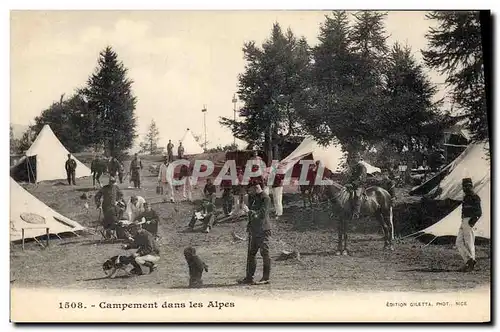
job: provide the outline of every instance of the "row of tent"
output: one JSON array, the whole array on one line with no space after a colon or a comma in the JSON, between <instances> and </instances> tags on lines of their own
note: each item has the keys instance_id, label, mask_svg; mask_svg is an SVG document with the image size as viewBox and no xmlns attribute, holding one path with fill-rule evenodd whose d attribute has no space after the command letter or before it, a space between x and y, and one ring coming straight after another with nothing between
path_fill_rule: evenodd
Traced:
<instances>
[{"instance_id":1,"label":"row of tent","mask_svg":"<svg viewBox=\"0 0 500 332\"><path fill-rule=\"evenodd\" d=\"M11 176L18 181L37 182L62 179L66 178L66 174L64 166L69 152L59 140L51 129L49 125L45 125L40 132L30 147L16 164L11 167ZM186 155L194 155L203 153L203 149L196 141L191 131L187 129L181 141ZM77 163L76 174L76 178L91 176L91 170L84 164L77 159L73 157Z\"/></svg>"},{"instance_id":2,"label":"row of tent","mask_svg":"<svg viewBox=\"0 0 500 332\"><path fill-rule=\"evenodd\" d=\"M38 182L48 180L62 179L66 177L64 166L65 161L69 152L57 138L50 127L46 124L23 158L11 168L11 241L19 240L21 236L21 229L26 229L25 238L40 236L45 234L45 229L39 228L29 229L30 223L37 219L29 218L30 213L41 216L53 234L83 230L84 228L76 222L61 215L47 206L20 186L15 180ZM489 147L489 142L481 142L472 144L458 157L433 177L421 185L413 189L410 194L432 196L436 199L442 200L447 199L458 201L462 200L461 180L465 177L472 178L475 190L482 200L483 215L477 225L476 236L490 239L490 208L491 178L490 163L488 155ZM326 147L318 144L312 137L306 137L294 151L280 162L279 169L285 172L306 156L310 154L315 161L321 161L324 166L333 172L339 171L345 160L344 152L339 144L335 142ZM432 234L436 237L445 236L456 236L460 222L461 207L458 207L443 219L418 233ZM76 177L90 176L90 169L75 158L77 164ZM184 138L187 144L197 143L188 129ZM380 172L380 169L365 163L369 173Z\"/></svg>"},{"instance_id":3,"label":"row of tent","mask_svg":"<svg viewBox=\"0 0 500 332\"><path fill-rule=\"evenodd\" d=\"M491 195L491 171L489 154L489 142L471 143L456 159L427 181L410 191L410 195L416 195L430 197L439 200L461 201L463 197L462 186L462 179L467 176L472 179L475 191L481 199L483 214L476 226L475 233L478 238L490 239L490 233L491 217L490 213ZM311 137L306 137L298 147L288 156L281 161L279 167L281 172L285 172L307 155L312 155L314 161L319 161L332 172L338 172L345 161L345 157L341 145L335 142L327 146L320 145ZM461 206L459 206L438 222L409 236L427 234L431 235L435 238L442 237L456 237L461 220ZM375 167L364 162L369 174L380 172L380 168Z\"/></svg>"}]
</instances>

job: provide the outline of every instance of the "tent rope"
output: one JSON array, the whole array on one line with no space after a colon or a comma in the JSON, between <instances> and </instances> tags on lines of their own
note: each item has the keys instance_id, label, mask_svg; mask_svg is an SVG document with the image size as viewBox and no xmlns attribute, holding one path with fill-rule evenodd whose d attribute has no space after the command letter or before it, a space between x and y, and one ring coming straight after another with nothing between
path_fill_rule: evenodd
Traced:
<instances>
[{"instance_id":1,"label":"tent rope","mask_svg":"<svg viewBox=\"0 0 500 332\"><path fill-rule=\"evenodd\" d=\"M431 241L422 247L422 249L428 246L435 240L439 237L435 236Z\"/></svg>"}]
</instances>

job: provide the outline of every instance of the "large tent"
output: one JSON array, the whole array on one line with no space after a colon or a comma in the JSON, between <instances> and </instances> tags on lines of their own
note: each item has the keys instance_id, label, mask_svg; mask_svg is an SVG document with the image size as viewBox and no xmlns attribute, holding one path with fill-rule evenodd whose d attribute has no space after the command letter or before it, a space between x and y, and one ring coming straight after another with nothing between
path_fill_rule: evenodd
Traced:
<instances>
[{"instance_id":1,"label":"large tent","mask_svg":"<svg viewBox=\"0 0 500 332\"><path fill-rule=\"evenodd\" d=\"M455 200L461 200L461 180L465 177L471 177L473 181L474 186L485 181L490 172L490 162L486 153L489 148L489 142L479 142L471 144L453 161L431 178L419 186L415 187L410 191L410 195L423 195L436 196L435 198L442 200L447 198Z\"/></svg>"},{"instance_id":2,"label":"large tent","mask_svg":"<svg viewBox=\"0 0 500 332\"><path fill-rule=\"evenodd\" d=\"M313 160L322 162L320 163L333 173L340 172L346 159L340 143L334 142L327 146L322 146L311 137L307 136L296 149L285 158L279 162L279 167L280 173L284 173L294 167L300 160L309 155L312 155ZM371 174L382 171L380 169L371 165L364 161L361 161L367 169L368 174Z\"/></svg>"},{"instance_id":3,"label":"large tent","mask_svg":"<svg viewBox=\"0 0 500 332\"><path fill-rule=\"evenodd\" d=\"M67 177L65 169L65 163L67 159L68 151L55 135L49 125L45 125L40 132L30 147L26 152L24 157L19 160L18 163L11 168L11 176L15 179L20 181L37 182L52 180L64 179ZM73 158L76 162L77 166L75 174L76 178L86 177L91 175L90 169L73 156Z\"/></svg>"},{"instance_id":4,"label":"large tent","mask_svg":"<svg viewBox=\"0 0 500 332\"><path fill-rule=\"evenodd\" d=\"M193 155L200 154L204 152L203 148L200 145L196 140L193 135L189 128L188 128L185 133L180 142L181 142L183 147L184 147L184 153L186 156L189 155Z\"/></svg>"},{"instance_id":5,"label":"large tent","mask_svg":"<svg viewBox=\"0 0 500 332\"><path fill-rule=\"evenodd\" d=\"M474 190L481 198L482 216L476 225L475 235L480 238L490 239L490 234L491 216L490 212L491 188L491 175L490 162L487 153L489 146L488 142L473 143L454 161L450 172L433 191L436 191L435 199L440 200L447 200L460 201L463 199L462 182L463 177L468 177L472 179ZM436 223L412 235L419 234L427 234L431 235L435 238L442 237L456 237L461 221L461 206L459 206L445 217Z\"/></svg>"},{"instance_id":6,"label":"large tent","mask_svg":"<svg viewBox=\"0 0 500 332\"><path fill-rule=\"evenodd\" d=\"M64 233L73 233L86 229L75 221L65 217L53 210L27 191L14 180L10 177L10 241L19 241L22 237L22 229L24 229L24 235L25 239L38 237L46 235L46 228L49 228L49 233L58 235Z\"/></svg>"},{"instance_id":7,"label":"large tent","mask_svg":"<svg viewBox=\"0 0 500 332\"><path fill-rule=\"evenodd\" d=\"M435 237L447 237L449 236L456 237L460 226L461 218L461 206L459 206L445 217L438 222L417 233L425 234L429 234ZM490 206L490 195L491 189L490 180L486 183L480 185L480 188L476 188L478 194L481 199L482 216L475 225L474 230L475 236L479 238L490 239L490 227L491 223Z\"/></svg>"}]
</instances>

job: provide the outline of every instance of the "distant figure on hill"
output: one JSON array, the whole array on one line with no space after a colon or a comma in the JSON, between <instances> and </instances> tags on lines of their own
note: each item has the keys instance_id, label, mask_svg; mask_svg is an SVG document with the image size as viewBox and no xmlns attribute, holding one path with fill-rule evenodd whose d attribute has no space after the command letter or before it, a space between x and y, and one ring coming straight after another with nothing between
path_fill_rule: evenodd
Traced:
<instances>
[{"instance_id":1,"label":"distant figure on hill","mask_svg":"<svg viewBox=\"0 0 500 332\"><path fill-rule=\"evenodd\" d=\"M68 158L65 164L65 167L67 175L67 180L69 185L76 185L75 177L77 165L75 160L71 158L71 154L67 154Z\"/></svg>"},{"instance_id":2,"label":"distant figure on hill","mask_svg":"<svg viewBox=\"0 0 500 332\"><path fill-rule=\"evenodd\" d=\"M168 162L172 162L173 160L173 150L174 146L172 142L171 141L170 139L169 142L167 145L167 150Z\"/></svg>"},{"instance_id":3,"label":"distant figure on hill","mask_svg":"<svg viewBox=\"0 0 500 332\"><path fill-rule=\"evenodd\" d=\"M184 157L184 153L185 151L183 145L182 147L182 142L179 142L178 153L178 159L183 159Z\"/></svg>"}]
</instances>

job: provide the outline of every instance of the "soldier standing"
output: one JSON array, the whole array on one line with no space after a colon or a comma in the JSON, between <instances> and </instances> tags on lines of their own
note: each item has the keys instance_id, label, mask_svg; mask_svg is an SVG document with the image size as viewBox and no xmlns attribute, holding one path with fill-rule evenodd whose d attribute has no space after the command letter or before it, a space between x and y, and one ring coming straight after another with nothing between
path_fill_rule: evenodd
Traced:
<instances>
[{"instance_id":1,"label":"soldier standing","mask_svg":"<svg viewBox=\"0 0 500 332\"><path fill-rule=\"evenodd\" d=\"M139 158L137 152L134 156L134 158L131 162L130 167L131 180L134 184L134 188L141 188L140 173L140 171L143 167L141 160Z\"/></svg>"},{"instance_id":2,"label":"soldier standing","mask_svg":"<svg viewBox=\"0 0 500 332\"><path fill-rule=\"evenodd\" d=\"M95 198L95 203L98 208L102 208L103 214L103 225L105 232L105 237L109 238L111 232L114 228L118 220L121 211L117 205L123 198L123 194L117 185L114 177L110 177L109 184L103 187L96 193Z\"/></svg>"},{"instance_id":3,"label":"soldier standing","mask_svg":"<svg viewBox=\"0 0 500 332\"><path fill-rule=\"evenodd\" d=\"M259 184L254 182L250 188L251 193L253 194L249 214L249 221L247 227L247 231L249 235L247 256L246 277L238 281L239 284L268 284L270 276L271 262L269 248L269 243L271 235L271 226L269 212L271 203L268 195L264 191ZM259 250L263 260L263 274L262 278L259 282L255 283L253 279L256 269L256 255Z\"/></svg>"},{"instance_id":4,"label":"soldier standing","mask_svg":"<svg viewBox=\"0 0 500 332\"><path fill-rule=\"evenodd\" d=\"M182 147L182 142L179 142L178 153L178 159L183 159L184 157L184 150L185 152L183 145Z\"/></svg>"},{"instance_id":5,"label":"soldier standing","mask_svg":"<svg viewBox=\"0 0 500 332\"><path fill-rule=\"evenodd\" d=\"M473 184L471 178L464 178L462 181L464 196L462 204L462 222L457 237L456 242L457 250L466 264L459 270L463 272L470 272L473 270L476 263L475 256L475 237L473 228L482 215L481 200L479 196L473 191Z\"/></svg>"},{"instance_id":6,"label":"soldier standing","mask_svg":"<svg viewBox=\"0 0 500 332\"><path fill-rule=\"evenodd\" d=\"M173 161L173 150L174 146L172 142L171 141L170 139L169 142L167 145L167 151L168 161L169 163Z\"/></svg>"},{"instance_id":7,"label":"soldier standing","mask_svg":"<svg viewBox=\"0 0 500 332\"><path fill-rule=\"evenodd\" d=\"M67 154L68 158L65 164L65 167L67 175L67 180L69 185L76 185L75 181L75 177L76 169L77 165L75 160L71 158L71 154Z\"/></svg>"}]
</instances>

